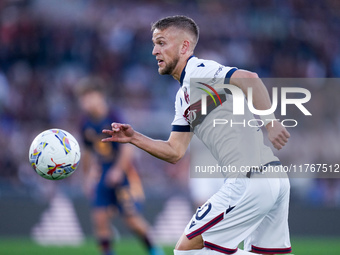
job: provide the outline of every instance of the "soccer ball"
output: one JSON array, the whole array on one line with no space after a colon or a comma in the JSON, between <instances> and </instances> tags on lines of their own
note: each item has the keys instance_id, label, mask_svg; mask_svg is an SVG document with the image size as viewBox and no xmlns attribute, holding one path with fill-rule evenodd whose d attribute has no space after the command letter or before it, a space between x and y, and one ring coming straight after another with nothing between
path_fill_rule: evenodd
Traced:
<instances>
[{"instance_id":1,"label":"soccer ball","mask_svg":"<svg viewBox=\"0 0 340 255\"><path fill-rule=\"evenodd\" d=\"M29 150L29 161L36 173L45 178L51 180L58 180L63 179L71 175L76 169L79 163L81 155L79 144L75 138L67 131L60 129L49 129L39 134L33 141Z\"/></svg>"}]
</instances>

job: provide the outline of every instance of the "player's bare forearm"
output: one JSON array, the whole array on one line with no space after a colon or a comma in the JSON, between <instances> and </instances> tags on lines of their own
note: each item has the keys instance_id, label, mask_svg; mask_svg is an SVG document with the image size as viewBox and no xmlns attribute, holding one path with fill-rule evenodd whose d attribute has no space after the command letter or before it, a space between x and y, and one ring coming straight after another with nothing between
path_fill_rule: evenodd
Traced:
<instances>
[{"instance_id":1,"label":"player's bare forearm","mask_svg":"<svg viewBox=\"0 0 340 255\"><path fill-rule=\"evenodd\" d=\"M152 139L140 133L133 130L130 125L124 124L120 124L114 123L112 126L112 130L104 130L102 132L112 137L105 138L101 141L106 142L113 142L130 143L158 158L166 161L170 163L175 163L182 158L190 142L192 135L191 133L172 132L168 140L167 141L159 140Z\"/></svg>"},{"instance_id":2,"label":"player's bare forearm","mask_svg":"<svg viewBox=\"0 0 340 255\"><path fill-rule=\"evenodd\" d=\"M187 139L183 139L175 138L173 137L177 136L172 133L167 141L159 140L155 140L145 136L139 133L136 133L136 136L131 143L158 158L166 161L173 164L178 162L184 155L190 141Z\"/></svg>"}]
</instances>

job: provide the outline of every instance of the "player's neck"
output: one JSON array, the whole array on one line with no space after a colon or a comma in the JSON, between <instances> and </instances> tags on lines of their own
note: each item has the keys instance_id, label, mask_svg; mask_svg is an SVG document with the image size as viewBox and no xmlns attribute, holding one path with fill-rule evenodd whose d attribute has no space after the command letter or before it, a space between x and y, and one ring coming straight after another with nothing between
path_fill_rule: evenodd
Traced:
<instances>
[{"instance_id":1,"label":"player's neck","mask_svg":"<svg viewBox=\"0 0 340 255\"><path fill-rule=\"evenodd\" d=\"M192 54L189 55L189 54L184 57L184 56L180 59L172 75L173 78L179 82L180 82L181 76L184 69L185 68L190 57L194 55Z\"/></svg>"}]
</instances>

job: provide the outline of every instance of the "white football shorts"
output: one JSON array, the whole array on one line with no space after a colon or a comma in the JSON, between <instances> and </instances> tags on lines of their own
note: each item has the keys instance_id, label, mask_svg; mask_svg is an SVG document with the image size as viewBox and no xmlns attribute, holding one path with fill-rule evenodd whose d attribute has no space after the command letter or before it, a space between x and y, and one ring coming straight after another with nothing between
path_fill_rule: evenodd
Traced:
<instances>
[{"instance_id":1,"label":"white football shorts","mask_svg":"<svg viewBox=\"0 0 340 255\"><path fill-rule=\"evenodd\" d=\"M227 179L219 191L212 196L205 204L198 208L196 213L186 227L185 232L187 238L191 239L201 234L204 241L204 246L213 250L226 254L232 254L236 252L239 244L244 240L244 250L250 251L261 254L282 254L291 252L291 248L288 225L288 216L290 187L289 180L286 174L282 173L280 178L267 178L269 173L252 173L251 178L233 178Z\"/></svg>"}]
</instances>

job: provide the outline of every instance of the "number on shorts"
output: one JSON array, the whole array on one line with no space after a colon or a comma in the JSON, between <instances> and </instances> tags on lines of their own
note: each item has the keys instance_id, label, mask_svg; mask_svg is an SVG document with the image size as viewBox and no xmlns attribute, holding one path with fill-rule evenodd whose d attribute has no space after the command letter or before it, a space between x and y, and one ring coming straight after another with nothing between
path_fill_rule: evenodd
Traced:
<instances>
[{"instance_id":1,"label":"number on shorts","mask_svg":"<svg viewBox=\"0 0 340 255\"><path fill-rule=\"evenodd\" d=\"M210 202L208 202L203 205L204 206L199 207L196 213L196 220L202 220L210 211L212 207L212 206Z\"/></svg>"}]
</instances>

